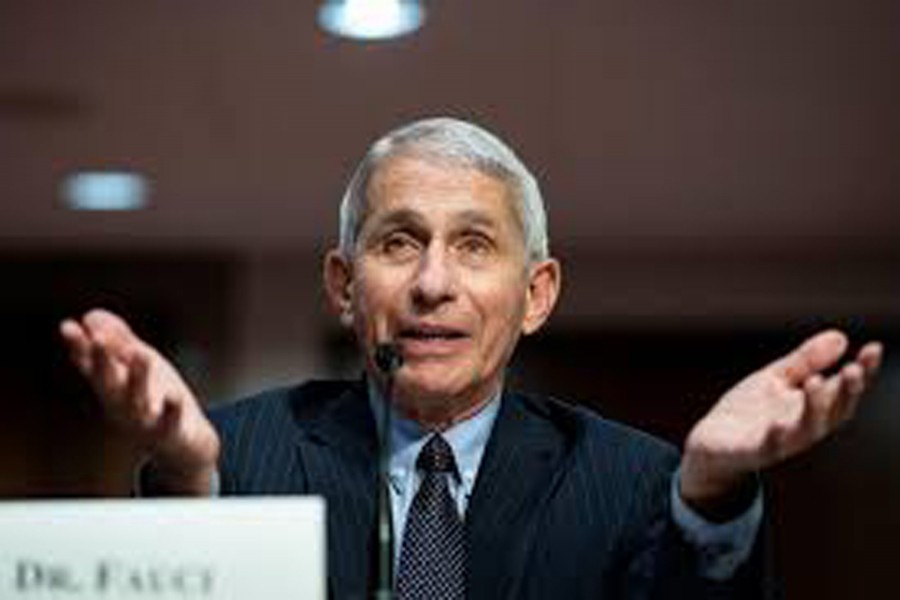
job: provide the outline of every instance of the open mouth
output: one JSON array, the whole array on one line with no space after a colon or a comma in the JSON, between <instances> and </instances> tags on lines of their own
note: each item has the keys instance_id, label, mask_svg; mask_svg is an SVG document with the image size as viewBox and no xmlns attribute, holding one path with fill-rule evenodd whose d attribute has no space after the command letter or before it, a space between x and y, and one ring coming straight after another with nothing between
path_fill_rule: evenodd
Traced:
<instances>
[{"instance_id":1,"label":"open mouth","mask_svg":"<svg viewBox=\"0 0 900 600\"><path fill-rule=\"evenodd\" d=\"M412 326L400 329L398 338L401 340L420 341L443 341L463 339L468 336L465 332L458 329L440 326Z\"/></svg>"}]
</instances>

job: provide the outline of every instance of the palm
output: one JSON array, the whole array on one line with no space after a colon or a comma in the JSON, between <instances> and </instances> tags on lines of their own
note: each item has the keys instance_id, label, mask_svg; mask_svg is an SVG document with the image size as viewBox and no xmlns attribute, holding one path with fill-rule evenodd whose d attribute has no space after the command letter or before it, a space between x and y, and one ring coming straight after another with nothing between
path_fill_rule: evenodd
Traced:
<instances>
[{"instance_id":1,"label":"palm","mask_svg":"<svg viewBox=\"0 0 900 600\"><path fill-rule=\"evenodd\" d=\"M878 343L869 343L836 373L827 378L821 373L837 364L847 347L847 339L842 333L832 330L813 336L794 351L745 378L727 392L693 429L687 438L682 466L682 491L686 498L693 496L700 498L725 493L748 475L767 468L806 450L831 433L852 416L867 385L878 369L882 349Z\"/></svg>"},{"instance_id":2,"label":"palm","mask_svg":"<svg viewBox=\"0 0 900 600\"><path fill-rule=\"evenodd\" d=\"M107 311L93 310L80 320L66 320L61 326L61 332L69 347L73 362L90 382L104 409L104 413L120 434L163 469L184 478L200 479L196 475L209 472L214 466L219 451L219 439L190 389L172 365L152 347L136 336L121 318Z\"/></svg>"}]
</instances>

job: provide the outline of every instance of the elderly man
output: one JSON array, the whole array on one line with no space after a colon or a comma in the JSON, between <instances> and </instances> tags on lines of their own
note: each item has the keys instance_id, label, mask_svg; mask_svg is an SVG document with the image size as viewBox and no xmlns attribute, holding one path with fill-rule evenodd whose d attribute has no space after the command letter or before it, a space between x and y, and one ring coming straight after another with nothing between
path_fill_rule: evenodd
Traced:
<instances>
[{"instance_id":1,"label":"elderly man","mask_svg":"<svg viewBox=\"0 0 900 600\"><path fill-rule=\"evenodd\" d=\"M766 594L759 536L762 502L755 474L814 445L850 417L880 362L881 345L870 342L831 376L822 374L840 361L849 343L841 332L825 331L735 385L691 431L680 455L659 440L547 398L523 395L504 388L504 372L520 336L538 331L553 310L560 289L561 265L549 255L545 214L537 183L509 148L491 134L471 124L449 119L430 119L397 129L375 143L351 180L340 210L340 244L323 261L326 292L342 324L354 330L367 368L363 381L322 381L267 392L213 412L210 420L172 366L114 315L98 310L60 326L74 361L91 383L112 419L146 449L151 483L157 490L187 494L320 494L328 500L329 584L333 598L365 598L372 591L378 439L389 439L389 499L397 541L393 550L398 598L647 598L758 597ZM376 347L389 341L403 359L389 381L376 362ZM387 425L378 418L388 395L394 417Z\"/></svg>"}]
</instances>

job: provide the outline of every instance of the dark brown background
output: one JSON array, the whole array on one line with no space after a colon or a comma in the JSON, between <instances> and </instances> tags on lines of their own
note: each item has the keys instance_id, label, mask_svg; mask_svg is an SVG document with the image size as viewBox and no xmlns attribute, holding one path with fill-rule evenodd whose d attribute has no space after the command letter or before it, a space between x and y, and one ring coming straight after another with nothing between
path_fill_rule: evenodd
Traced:
<instances>
[{"instance_id":1,"label":"dark brown background","mask_svg":"<svg viewBox=\"0 0 900 600\"><path fill-rule=\"evenodd\" d=\"M874 335L895 346L900 334L900 176L900 4L890 0L689 0L685 1L525 0L429 2L429 22L418 36L385 44L358 45L329 38L315 28L313 0L123 3L110 0L0 1L0 308L3 324L0 496L126 494L129 483L129 450L106 430L88 391L68 368L54 333L58 319L98 303L120 310L182 367L203 397L212 401L304 377L354 372L352 348L324 311L317 271L322 251L334 238L337 200L350 170L371 138L412 117L445 114L475 119L509 139L541 179L549 207L555 251L566 264L565 294L551 326L521 347L510 377L516 383L586 404L676 441L728 385L825 325L842 325L858 339ZM772 507L780 563L790 599L892 595L900 486L897 470L900 368L889 353L885 372L856 422L833 441L771 474ZM152 207L136 214L76 214L61 209L57 192L61 177L78 168L138 169L152 180Z\"/></svg>"}]
</instances>

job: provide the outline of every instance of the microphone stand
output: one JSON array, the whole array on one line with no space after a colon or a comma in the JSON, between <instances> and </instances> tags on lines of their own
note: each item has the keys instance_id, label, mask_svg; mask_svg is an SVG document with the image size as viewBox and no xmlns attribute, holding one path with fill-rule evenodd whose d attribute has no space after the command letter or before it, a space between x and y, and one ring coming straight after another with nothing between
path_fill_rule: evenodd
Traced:
<instances>
[{"instance_id":1,"label":"microphone stand","mask_svg":"<svg viewBox=\"0 0 900 600\"><path fill-rule=\"evenodd\" d=\"M402 364L402 357L394 344L384 342L376 347L375 361L385 380L382 407L381 430L379 438L378 456L377 533L377 584L374 596L375 600L393 600L393 538L392 513L389 484L390 446L394 374Z\"/></svg>"}]
</instances>

